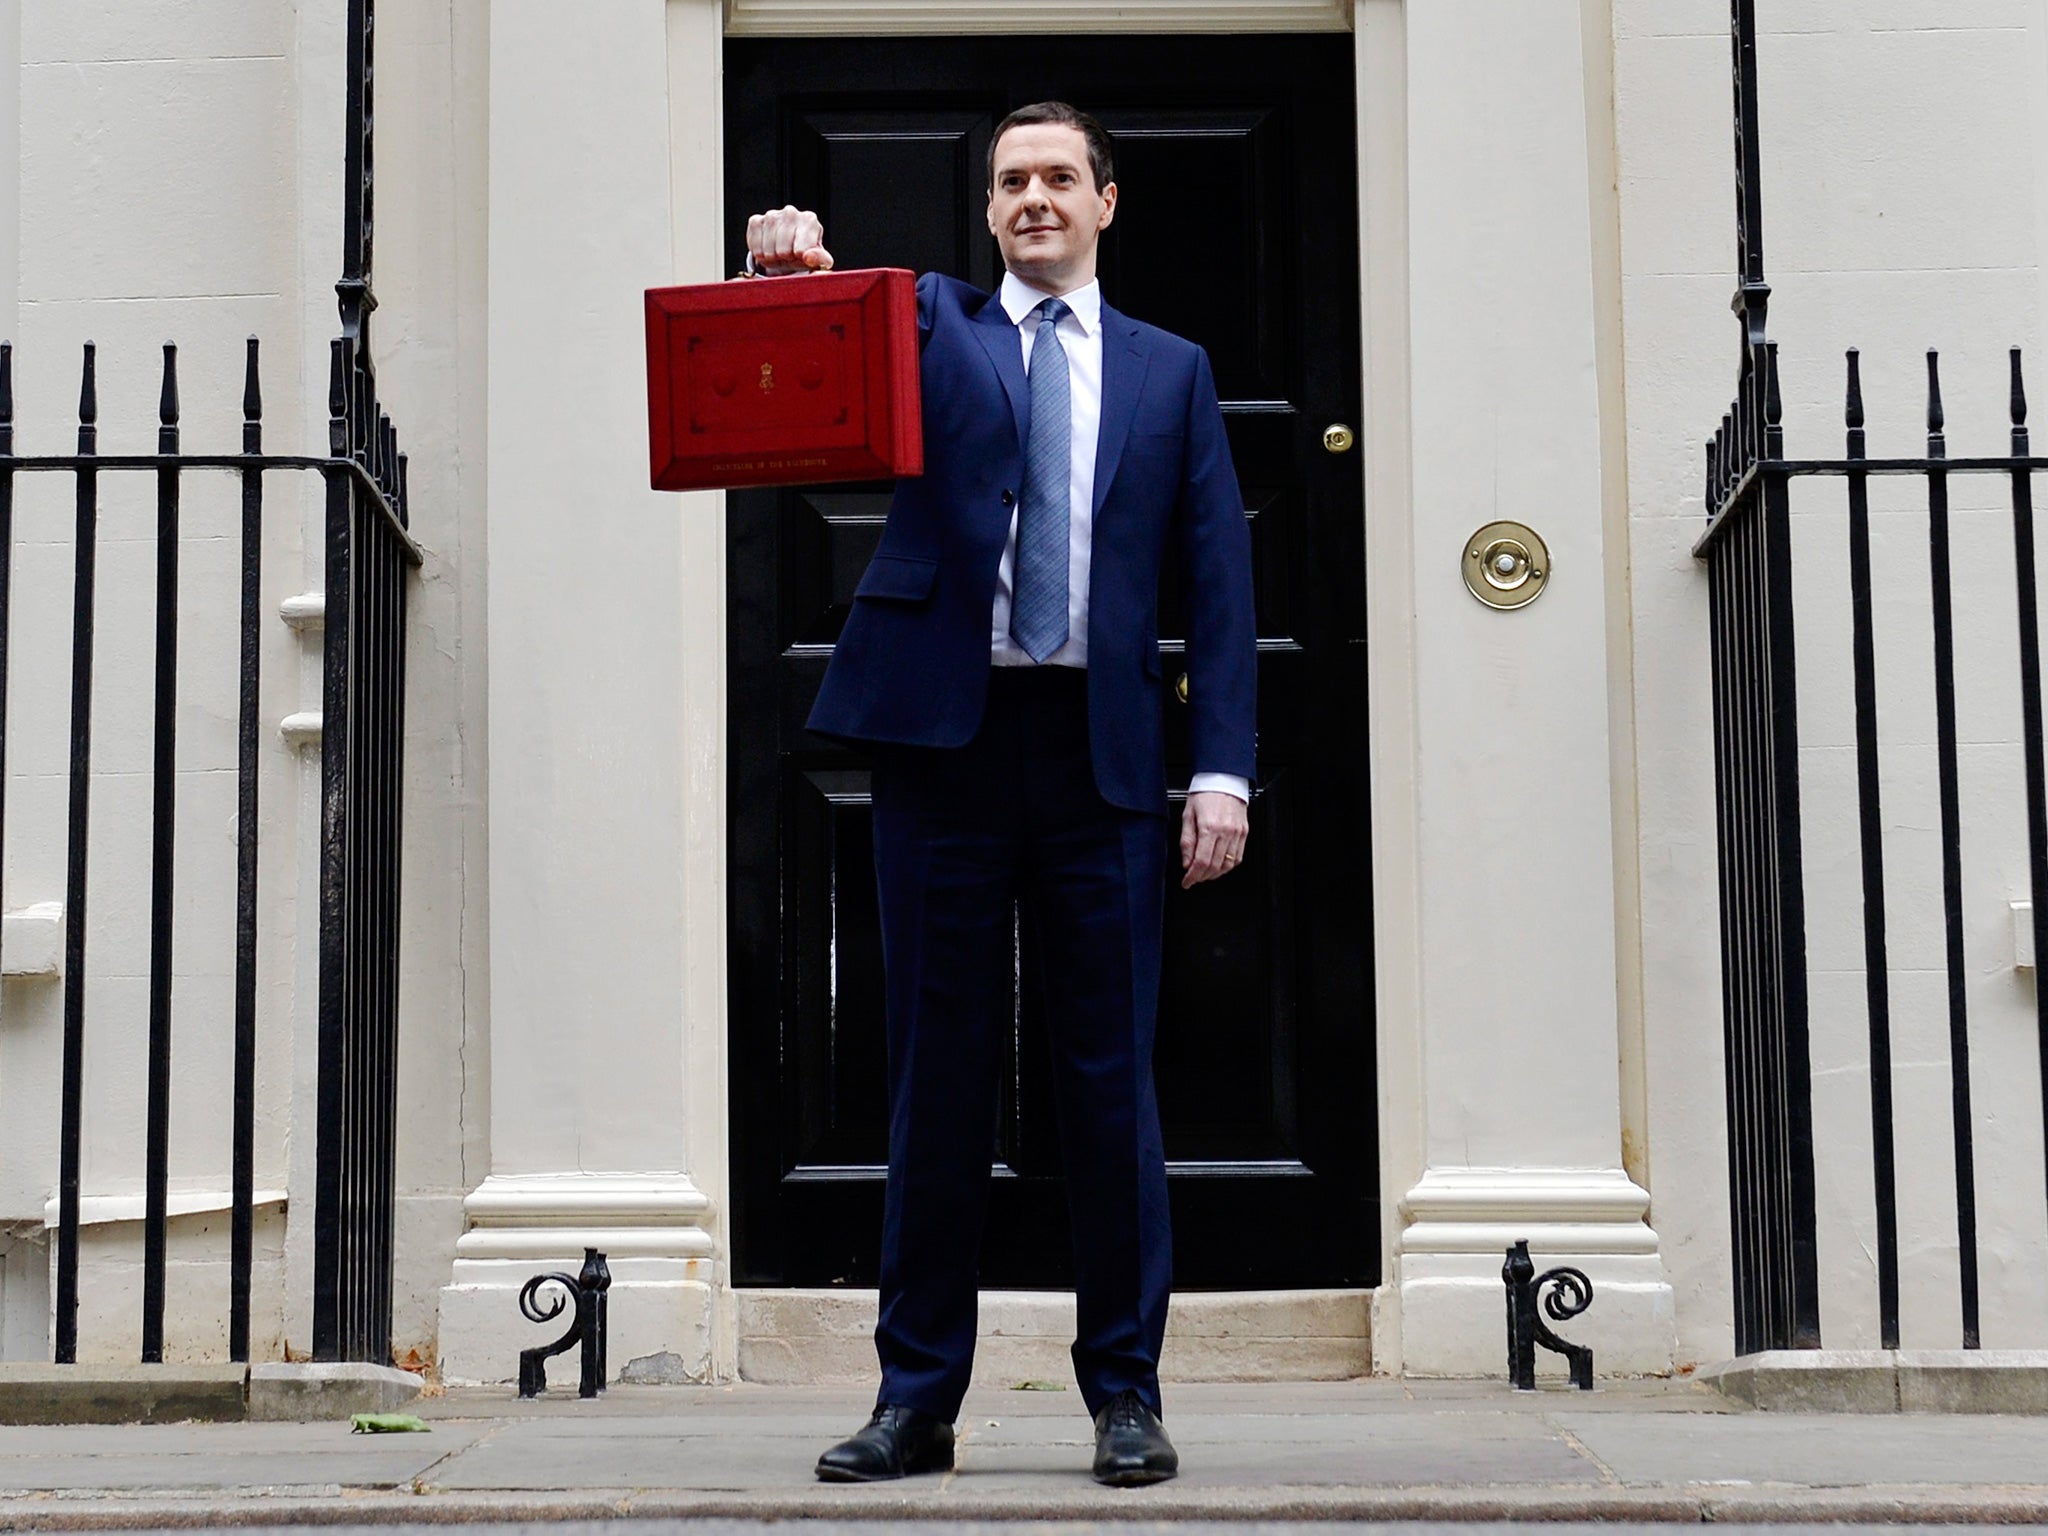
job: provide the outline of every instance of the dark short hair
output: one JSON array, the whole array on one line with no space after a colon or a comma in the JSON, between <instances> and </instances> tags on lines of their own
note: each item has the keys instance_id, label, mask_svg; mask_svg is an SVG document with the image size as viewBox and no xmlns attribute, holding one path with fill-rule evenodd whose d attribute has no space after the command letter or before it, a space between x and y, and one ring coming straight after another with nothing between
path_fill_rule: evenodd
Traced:
<instances>
[{"instance_id":1,"label":"dark short hair","mask_svg":"<svg viewBox=\"0 0 2048 1536\"><path fill-rule=\"evenodd\" d=\"M1024 106L1010 113L996 128L989 144L987 173L989 184L993 189L996 152L1002 138L1011 128L1041 124L1061 124L1078 129L1084 137L1090 166L1098 193L1114 179L1111 141L1107 132L1095 118L1064 102L1046 101Z\"/></svg>"}]
</instances>

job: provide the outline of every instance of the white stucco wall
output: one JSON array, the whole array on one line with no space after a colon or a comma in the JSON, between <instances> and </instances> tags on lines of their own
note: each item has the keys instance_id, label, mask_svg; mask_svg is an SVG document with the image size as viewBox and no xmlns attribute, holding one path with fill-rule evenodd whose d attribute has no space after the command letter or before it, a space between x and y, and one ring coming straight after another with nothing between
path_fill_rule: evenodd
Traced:
<instances>
[{"instance_id":1,"label":"white stucco wall","mask_svg":"<svg viewBox=\"0 0 2048 1536\"><path fill-rule=\"evenodd\" d=\"M13 111L0 110L0 335L12 338L16 327L20 244L19 207L20 163L20 113L18 103ZM20 61L20 0L0 0L0 80L18 80Z\"/></svg>"},{"instance_id":2,"label":"white stucco wall","mask_svg":"<svg viewBox=\"0 0 2048 1536\"><path fill-rule=\"evenodd\" d=\"M1843 348L1860 346L1872 455L1923 451L1925 348L1940 346L1952 454L2004 451L2007 346L2040 339L2040 238L2034 189L2042 158L2042 8L2025 0L1970 0L1937 8L1907 4L1764 6L1759 47L1766 254L1791 456L1841 453ZM1682 1356L1707 1360L1730 1349L1729 1260L1705 572L1688 553L1702 529L1700 440L1726 410L1736 368L1727 8L1717 0L1619 0L1615 6L1637 716L1640 730L1641 858L1652 1195L1678 1293ZM2040 1274L2042 1113L2031 978L2014 972L2009 901L2027 894L2009 517L2001 482L1955 480L1952 488L1964 881L1985 1345L2040 1346L2048 1280ZM1904 1338L1909 1348L1960 1344L1924 490L1904 480L1873 483L1873 566L1891 964ZM1860 866L1857 839L1845 494L1839 483L1807 482L1794 488L1797 636L1824 1341L1835 1348L1878 1343Z\"/></svg>"},{"instance_id":3,"label":"white stucco wall","mask_svg":"<svg viewBox=\"0 0 2048 1536\"><path fill-rule=\"evenodd\" d=\"M185 446L233 449L239 442L243 337L253 331L274 341L265 383L269 442L286 449L300 445L293 242L301 208L288 131L252 136L237 125L293 122L290 11L248 2L149 14L112 6L23 7L20 22L20 249L15 361L17 452L70 452L75 440L81 342L97 342L101 451L153 450L163 342L177 340ZM153 484L145 477L103 476L99 530L86 1011L86 1104L82 1184L94 1258L133 1242L137 1229L121 1197L141 1194L148 961L151 700L155 628ZM172 1123L172 1188L204 1205L227 1190L233 955L236 493L231 479L191 476L183 492ZM4 905L9 909L64 898L73 531L69 481L48 476L17 478ZM265 942L259 984L258 1188L284 1187L294 1017L290 965L298 935L295 756L267 730L261 789ZM39 1221L56 1181L60 985L10 982L0 1034L0 1207L11 1221ZM225 1274L178 1265L167 1342L173 1354L217 1349L225 1331ZM292 487L279 481L264 557L270 603L305 586ZM264 629L264 713L271 724L299 705L299 641L275 620ZM139 1309L85 1306L81 1354L132 1358L139 1339ZM95 1295L135 1294L135 1275L117 1259L87 1266L83 1285ZM273 1264L258 1295L257 1339L276 1349L282 1320ZM219 1289L218 1307L189 1306L185 1284Z\"/></svg>"},{"instance_id":4,"label":"white stucco wall","mask_svg":"<svg viewBox=\"0 0 2048 1536\"><path fill-rule=\"evenodd\" d=\"M266 449L324 452L327 356L340 254L342 36L338 8L208 0L189 5L74 4L0 8L0 78L21 86L0 142L5 184L0 265L0 318L16 349L17 452L72 451L81 341L98 343L101 451L154 450L162 342L178 342L185 449L233 452L240 444L244 336L262 337ZM396 1347L425 1360L461 1206L466 1046L484 1011L481 923L464 900L481 859L480 763L457 722L480 718L482 647L464 645L463 510L480 517L480 482L460 454L463 338L479 245L464 242L461 176L460 83L459 7L392 5L380 19L379 247L400 321L373 329L378 356L393 359L383 392L413 459L414 527L430 555L414 592L411 628ZM133 1359L140 1339L137 1200L142 1189L155 538L153 482L146 476L101 476L87 981L82 1358ZM225 1348L225 1218L202 1214L228 1190L233 965L238 497L233 478L188 474L183 491L172 1125L172 1199L202 1212L174 1220L168 1349L175 1357ZM257 1188L291 1194L285 1221L259 1218L257 1356L308 1348L317 753L293 748L276 731L287 714L318 709L319 628L300 636L277 616L282 600L322 587L315 481L279 472L265 482ZM72 533L70 480L18 476L4 903L8 910L64 897ZM61 985L11 980L0 997L0 1222L39 1225L56 1182ZM10 1260L7 1348L18 1346L19 1270ZM8 67L19 13L19 68Z\"/></svg>"},{"instance_id":5,"label":"white stucco wall","mask_svg":"<svg viewBox=\"0 0 2048 1536\"><path fill-rule=\"evenodd\" d=\"M372 329L382 389L409 456L413 532L426 551L410 610L399 1085L394 1346L400 1356L431 1362L450 1253L462 1226L462 1197L481 1177L487 1158L491 976L487 911L485 540L486 515L487 51L491 7L483 0L390 4L378 8L376 289L381 303Z\"/></svg>"}]
</instances>

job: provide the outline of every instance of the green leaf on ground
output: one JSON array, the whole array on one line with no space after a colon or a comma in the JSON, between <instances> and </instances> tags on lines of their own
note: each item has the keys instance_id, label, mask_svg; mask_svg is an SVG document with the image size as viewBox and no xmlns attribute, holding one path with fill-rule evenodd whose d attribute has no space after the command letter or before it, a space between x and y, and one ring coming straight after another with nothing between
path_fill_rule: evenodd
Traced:
<instances>
[{"instance_id":1,"label":"green leaf on ground","mask_svg":"<svg viewBox=\"0 0 2048 1536\"><path fill-rule=\"evenodd\" d=\"M374 1413L364 1412L351 1415L352 1433L379 1433L430 1432L430 1427L425 1421L414 1415L399 1413Z\"/></svg>"}]
</instances>

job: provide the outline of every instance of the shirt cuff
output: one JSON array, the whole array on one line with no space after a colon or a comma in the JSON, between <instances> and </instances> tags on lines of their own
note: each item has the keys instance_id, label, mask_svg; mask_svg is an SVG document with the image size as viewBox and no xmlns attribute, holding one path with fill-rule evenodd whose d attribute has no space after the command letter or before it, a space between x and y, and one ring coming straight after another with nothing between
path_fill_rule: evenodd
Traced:
<instances>
[{"instance_id":1,"label":"shirt cuff","mask_svg":"<svg viewBox=\"0 0 2048 1536\"><path fill-rule=\"evenodd\" d=\"M1191 778L1188 787L1188 794L1211 792L1226 793L1248 804L1250 797L1250 785L1246 778L1228 773L1195 773Z\"/></svg>"}]
</instances>

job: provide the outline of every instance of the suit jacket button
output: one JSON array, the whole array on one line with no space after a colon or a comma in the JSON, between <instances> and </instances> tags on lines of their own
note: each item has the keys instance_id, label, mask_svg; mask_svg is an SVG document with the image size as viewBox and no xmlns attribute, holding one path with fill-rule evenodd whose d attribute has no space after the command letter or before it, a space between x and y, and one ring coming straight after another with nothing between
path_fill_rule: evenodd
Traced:
<instances>
[{"instance_id":1,"label":"suit jacket button","mask_svg":"<svg viewBox=\"0 0 2048 1536\"><path fill-rule=\"evenodd\" d=\"M1001 503L1006 506L1012 505L1015 501L1015 493L1006 487L1001 494Z\"/></svg>"}]
</instances>

